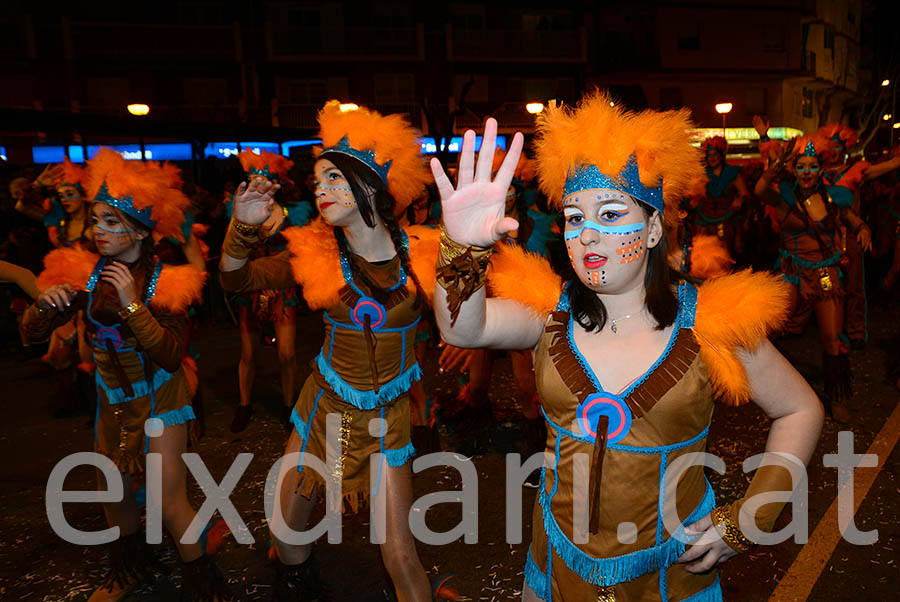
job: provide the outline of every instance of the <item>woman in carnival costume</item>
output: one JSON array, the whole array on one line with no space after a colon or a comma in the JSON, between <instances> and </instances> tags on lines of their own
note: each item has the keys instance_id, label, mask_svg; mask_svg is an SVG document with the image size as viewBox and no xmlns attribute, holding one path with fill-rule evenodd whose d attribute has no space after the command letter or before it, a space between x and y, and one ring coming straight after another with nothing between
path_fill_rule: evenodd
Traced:
<instances>
[{"instance_id":1,"label":"woman in carnival costume","mask_svg":"<svg viewBox=\"0 0 900 602\"><path fill-rule=\"evenodd\" d=\"M692 211L694 219L694 235L703 234L716 236L725 243L728 250L733 256L742 253L742 237L740 213L744 202L751 197L741 172L741 166L727 163L726 158L728 146L727 140L721 136L714 136L704 140L701 146L706 166L706 181L705 194L696 198L696 203L692 203Z\"/></svg>"},{"instance_id":2,"label":"woman in carnival costume","mask_svg":"<svg viewBox=\"0 0 900 602\"><path fill-rule=\"evenodd\" d=\"M180 190L178 169L168 164L129 162L110 149L102 149L90 163L86 192L91 199L94 236L100 255L79 248L53 250L45 259L45 270L37 279L43 292L26 314L26 330L36 339L83 309L93 349L98 399L95 433L95 450L109 458L121 472L125 495L122 501L103 504L108 524L119 528L121 535L110 551L110 570L106 582L89 598L93 602L121 600L139 583L152 577L153 556L140 529L140 505L133 495L144 475L144 454L156 453L161 455L161 504L163 524L172 535L183 563L182 601L230 600L223 578L204 551L202 543L181 543L181 539L195 515L187 499L185 467L181 459L188 441L187 423L194 418L189 387L182 365L186 307L200 297L206 274L191 265L164 267L154 254L153 236L180 236L180 226L189 201Z\"/></svg>"},{"instance_id":3,"label":"woman in carnival costume","mask_svg":"<svg viewBox=\"0 0 900 602\"><path fill-rule=\"evenodd\" d=\"M855 130L842 124L829 124L819 129L816 134L830 141L823 153L823 184L848 188L854 194L854 200L851 210L860 217L870 213L863 210L860 190L862 185L900 168L900 156L894 156L887 160L874 164L864 160L851 160L849 153L858 143L858 136ZM865 275L865 262L862 249L855 237L849 236L844 239L844 262L846 275L845 288L846 292L844 329L852 349L863 349L868 342L867 307Z\"/></svg>"},{"instance_id":4,"label":"woman in carnival costume","mask_svg":"<svg viewBox=\"0 0 900 602\"><path fill-rule=\"evenodd\" d=\"M843 307L841 302L845 291L838 276L842 250L841 225L847 226L849 236L854 236L864 250L871 250L871 233L868 227L852 210L853 194L847 187L826 185L822 180L823 156L830 142L821 136L807 136L794 141L763 173L755 188L756 194L762 201L776 208L780 227L781 244L779 267L783 279L790 283L792 318L785 330L799 333L814 310L823 347L822 370L826 395L830 402L832 417L839 422L849 422L850 414L846 404L851 395L851 369L849 357L841 345L839 337L843 324ZM772 184L787 164L792 166L796 179L782 179L774 188Z\"/></svg>"},{"instance_id":5,"label":"woman in carnival costume","mask_svg":"<svg viewBox=\"0 0 900 602\"><path fill-rule=\"evenodd\" d=\"M497 124L488 120L477 166L474 157L474 132L465 135L456 190L434 161L432 166L442 199L444 228L435 309L443 337L455 345L519 348L534 346L537 385L548 430L547 455L533 521L534 531L525 569L525 600L722 600L715 566L751 546L738 525L770 531L783 503L771 503L755 514L743 503L759 492L782 492L786 500L793 486L785 465L766 466L758 470L744 498L719 506L699 464L684 470L688 452L703 452L716 396L735 406L752 398L774 420L766 450L794 457L791 467L810 460L822 424L822 409L808 385L766 339L766 334L779 325L788 307L786 286L770 275L745 272L721 277L696 287L668 268L664 216L675 211L690 182L702 173L701 157L690 141L691 124L686 111L627 113L611 104L606 95L594 92L575 109L550 107L538 118L536 143L539 184L552 203L562 206L566 221L564 234L574 274L565 286L539 261L517 274L492 273L486 280L497 298L486 299L484 265L493 245L517 225L503 215L503 199L523 139L516 134L507 161L492 182L485 150L492 153ZM495 251L494 267L518 250ZM700 537L687 549L686 538Z\"/></svg>"},{"instance_id":6,"label":"woman in carnival costume","mask_svg":"<svg viewBox=\"0 0 900 602\"><path fill-rule=\"evenodd\" d=\"M283 409L281 418L286 428L291 429L290 417L295 402L296 354L296 311L299 301L296 285L292 284L278 289L268 289L236 296L235 301L238 306L241 338L241 354L238 369L240 402L235 412L231 427L231 432L241 432L247 427L252 411L251 401L255 372L255 358L258 354L262 321L271 320L274 325L282 388ZM279 233L286 226L303 226L309 221L311 208L306 202L289 207L279 204L279 210L271 213L266 223L261 226L265 242L256 249L253 258L273 255L284 251L287 240ZM294 162L278 154L262 151L258 154L246 149L238 155L249 182L287 184L291 182L287 176ZM227 199L226 213L230 220L233 214L233 199Z\"/></svg>"},{"instance_id":7,"label":"woman in carnival costume","mask_svg":"<svg viewBox=\"0 0 900 602\"><path fill-rule=\"evenodd\" d=\"M275 517L295 531L304 529L318 493L324 489L326 505L334 511L356 512L372 493L387 508L386 537L381 545L382 556L400 601L429 599L429 582L418 558L407 518L412 500L410 461L415 451L410 441L410 414L408 389L422 375L414 354L415 329L433 293L433 277L438 245L438 231L423 227L400 228L395 217L424 190L430 176L419 151L418 134L401 115L384 116L364 108L342 113L339 101L329 101L318 114L322 143L315 165L317 206L322 218L303 228L286 228L287 252L274 256L249 260L260 240L260 227L270 215L277 184L256 181L241 185L235 196L234 214L223 247L221 281L226 290L241 292L298 285L310 309L324 309L325 339L291 416L294 427L286 447L286 454L299 452L299 466L282 467L275 495ZM274 593L277 600L312 600L320 589L309 546L287 543L274 525L272 529L280 562ZM339 443L326 441L328 416L334 416ZM324 463L325 475L310 461L314 458Z\"/></svg>"}]
</instances>

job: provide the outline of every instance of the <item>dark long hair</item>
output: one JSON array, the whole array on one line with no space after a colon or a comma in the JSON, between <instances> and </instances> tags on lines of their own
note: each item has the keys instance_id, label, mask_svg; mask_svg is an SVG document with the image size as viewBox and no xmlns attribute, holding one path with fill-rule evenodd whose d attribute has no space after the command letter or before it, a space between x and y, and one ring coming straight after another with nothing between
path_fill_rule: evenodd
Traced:
<instances>
[{"instance_id":1,"label":"dark long hair","mask_svg":"<svg viewBox=\"0 0 900 602\"><path fill-rule=\"evenodd\" d=\"M141 300L145 300L149 293L148 288L151 279L150 277L156 266L156 244L153 239L152 231L129 215L121 211L113 206L112 210L116 213L120 220L136 231L142 232L147 234L143 239L138 240L133 236L129 235L133 243L140 246L140 254L138 259L134 266L134 271L143 274L144 282L142 283Z\"/></svg>"},{"instance_id":2,"label":"dark long hair","mask_svg":"<svg viewBox=\"0 0 900 602\"><path fill-rule=\"evenodd\" d=\"M387 228L403 269L416 286L415 307L420 307L426 298L421 284L410 263L408 246L403 244L402 230L394 215L395 200L389 192L386 185L374 171L360 161L350 156L337 153L328 153L327 158L341 171L349 185L364 223L370 227L375 227L375 214L379 217ZM333 232L342 253L348 256L351 251L342 228L336 227ZM350 265L354 277L364 282L374 295L378 294L379 288L361 273L351 260Z\"/></svg>"},{"instance_id":3,"label":"dark long hair","mask_svg":"<svg viewBox=\"0 0 900 602\"><path fill-rule=\"evenodd\" d=\"M648 311L657 323L656 330L663 330L674 323L678 313L678 298L672 287L685 276L669 267L667 237L663 234L658 244L648 250L647 267L644 280L645 292L645 304ZM568 294L571 311L576 321L588 332L595 330L600 331L604 328L608 318L606 309L599 296L582 282L575 273L570 263L568 277L570 281ZM644 203L639 202L647 218L651 217L656 210Z\"/></svg>"}]
</instances>

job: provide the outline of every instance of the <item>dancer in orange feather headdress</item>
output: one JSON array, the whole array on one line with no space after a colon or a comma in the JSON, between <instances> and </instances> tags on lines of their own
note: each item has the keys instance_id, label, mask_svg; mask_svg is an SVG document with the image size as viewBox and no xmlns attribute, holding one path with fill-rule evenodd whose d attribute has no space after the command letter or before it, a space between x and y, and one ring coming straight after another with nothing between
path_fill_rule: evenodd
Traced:
<instances>
[{"instance_id":1,"label":"dancer in orange feather headdress","mask_svg":"<svg viewBox=\"0 0 900 602\"><path fill-rule=\"evenodd\" d=\"M230 600L222 577L199 542L187 543L181 541L195 514L187 501L186 480L181 455L187 450L187 423L195 418L188 379L182 365L187 306L199 299L206 274L191 265L164 266L154 254L153 237L180 236L188 199L179 188L181 181L177 168L168 164L128 162L112 150L102 149L90 163L84 190L92 201L93 232L99 255L82 248L63 248L49 253L37 282L43 292L25 315L25 329L32 338L38 339L82 310L92 343L98 394L94 449L106 456L122 475L125 497L122 501L103 503L108 524L119 528L122 536L113 543L108 580L90 597L91 602L119 600L143 580L151 578L152 554L140 529L140 510L132 494L143 474L145 453L161 455L163 490L161 496L163 522L175 540L183 564L182 600Z\"/></svg>"},{"instance_id":2,"label":"dancer in orange feather headdress","mask_svg":"<svg viewBox=\"0 0 900 602\"><path fill-rule=\"evenodd\" d=\"M323 310L326 338L291 415L292 430L285 452L299 459L283 465L276 490L276 511L271 526L279 563L274 599L285 601L316 599L319 584L309 545L291 544L288 529L303 530L318 493L324 495L329 512L356 512L371 495L388 510L387 533L379 532L382 556L401 600L428 600L430 585L417 555L407 519L412 499L410 461L415 451L410 440L409 387L422 376L414 354L414 333L432 294L438 232L422 227L401 228L395 217L422 192L431 177L419 152L419 135L401 115L385 116L365 108L342 112L337 101L329 101L318 114L323 147L316 150L316 200L321 217L308 226L283 230L288 250L276 256L250 259L260 240L260 227L270 216L278 183L254 181L240 186L235 196L233 217L223 247L221 266L223 288L237 292L299 285L308 307ZM339 441L327 441L329 416L338 417Z\"/></svg>"},{"instance_id":3,"label":"dancer in orange feather headdress","mask_svg":"<svg viewBox=\"0 0 900 602\"><path fill-rule=\"evenodd\" d=\"M540 189L563 211L571 271L564 286L541 262L522 265L515 278L488 274L489 299L481 286L484 266L477 261L517 223L503 216L504 196L523 142L516 134L506 160L492 182L489 167L497 125L489 119L476 165L473 132L466 132L456 188L434 161L432 166L442 199L444 232L434 310L445 341L465 347L534 348L535 377L548 433L545 453L555 458L544 466L533 521L533 537L525 565L525 600L722 600L714 566L750 547L750 528L771 529L781 507L774 503L755 513L743 504L757 492L791 490L791 478L783 466L766 467L758 471L745 497L719 504L699 465L687 467L685 453L704 451L715 397L734 405L753 400L775 420L766 448L809 461L817 440L823 414L814 393L765 338L784 319L788 297L786 286L770 275L741 272L694 286L667 266L665 224L703 171L700 153L691 145L688 111L628 113L602 93L593 93L574 108L551 107L538 117L535 145ZM508 250L497 250L504 262L513 259ZM525 468L542 464L537 454Z\"/></svg>"}]
</instances>

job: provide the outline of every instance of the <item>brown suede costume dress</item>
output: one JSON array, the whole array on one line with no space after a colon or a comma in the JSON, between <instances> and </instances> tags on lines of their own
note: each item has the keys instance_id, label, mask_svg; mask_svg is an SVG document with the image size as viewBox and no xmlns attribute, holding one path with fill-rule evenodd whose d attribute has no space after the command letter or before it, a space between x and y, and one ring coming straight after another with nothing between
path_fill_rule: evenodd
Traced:
<instances>
[{"instance_id":1,"label":"brown suede costume dress","mask_svg":"<svg viewBox=\"0 0 900 602\"><path fill-rule=\"evenodd\" d=\"M95 450L110 458L122 473L139 474L144 472L144 458L149 442L145 436L145 421L150 418L160 419L165 426L183 424L195 418L191 403L191 393L182 364L187 323L185 311L191 302L199 299L206 274L191 266L163 266L157 261L150 265L136 264L130 267L138 290L143 292L143 306L123 321L117 314L121 307L117 292L112 286L98 278L106 259L80 248L54 250L45 259L45 270L36 281L42 290L54 284L70 284L80 291L71 307L62 312L38 309L34 304L25 313L25 330L30 339L40 340L61 323L71 319L77 311L83 309L93 350L98 398L95 432Z\"/></svg>"},{"instance_id":2,"label":"brown suede costume dress","mask_svg":"<svg viewBox=\"0 0 900 602\"><path fill-rule=\"evenodd\" d=\"M224 289L238 293L298 285L310 308L324 310L325 335L322 349L312 363L312 371L302 388L290 419L302 442L298 469L304 474L299 492L309 498L316 488L325 488L326 499L334 506L355 513L368 498L370 487L370 457L380 453L379 462L400 467L416 453L410 441L409 386L422 375L414 353L416 328L425 307L417 307L412 279L403 272L398 255L386 263L374 264L354 255L341 258L332 229L319 219L308 226L288 228L283 233L288 240L288 250L277 255L248 261L241 269L220 274ZM421 279L427 295L433 293L438 231L415 226L408 230L412 265L424 260L431 267L420 266L415 272L431 279ZM354 278L348 262L352 261L374 288ZM329 416L333 416L331 429L337 445L328 445ZM235 243L230 229L224 249ZM384 464L380 464L371 470L382 471ZM368 328L364 316L370 316Z\"/></svg>"},{"instance_id":3,"label":"brown suede costume dress","mask_svg":"<svg viewBox=\"0 0 900 602\"><path fill-rule=\"evenodd\" d=\"M547 456L533 516L533 536L525 568L526 584L545 601L617 600L657 602L666 601L721 601L717 573L694 575L675 562L685 549L684 527L707 515L717 504L701 464L679 467L685 454L704 451L716 397L733 404L746 402L750 393L745 373L736 355L737 347L754 348L784 319L788 303L786 286L770 275L745 272L708 281L698 289L684 282L679 288L679 312L666 350L643 376L616 395L605 392L574 341L567 292L563 292L554 311L546 312L547 303L530 302L510 283L498 295L518 300L548 318L535 352L536 381L548 429ZM746 497L762 490L790 490L790 480L782 468L758 470ZM783 505L767 504L754 517L759 528L770 531ZM541 277L533 270L528 279L538 287ZM604 408L599 414L590 414L591 408Z\"/></svg>"}]
</instances>

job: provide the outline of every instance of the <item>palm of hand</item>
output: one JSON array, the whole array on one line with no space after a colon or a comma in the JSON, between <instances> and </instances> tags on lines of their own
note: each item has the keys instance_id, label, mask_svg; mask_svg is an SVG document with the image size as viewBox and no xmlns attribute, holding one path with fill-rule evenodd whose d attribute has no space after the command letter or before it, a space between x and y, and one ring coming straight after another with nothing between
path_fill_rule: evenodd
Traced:
<instances>
[{"instance_id":1,"label":"palm of hand","mask_svg":"<svg viewBox=\"0 0 900 602\"><path fill-rule=\"evenodd\" d=\"M507 187L495 182L480 182L476 181L460 186L449 198L442 200L443 221L448 235L454 240L484 247L491 246L503 233L497 231L496 225L504 219Z\"/></svg>"},{"instance_id":2,"label":"palm of hand","mask_svg":"<svg viewBox=\"0 0 900 602\"><path fill-rule=\"evenodd\" d=\"M261 224L268 218L271 210L270 197L265 194L261 194L257 191L246 190L243 194L235 197L234 206L234 214L240 221L251 224Z\"/></svg>"}]
</instances>

